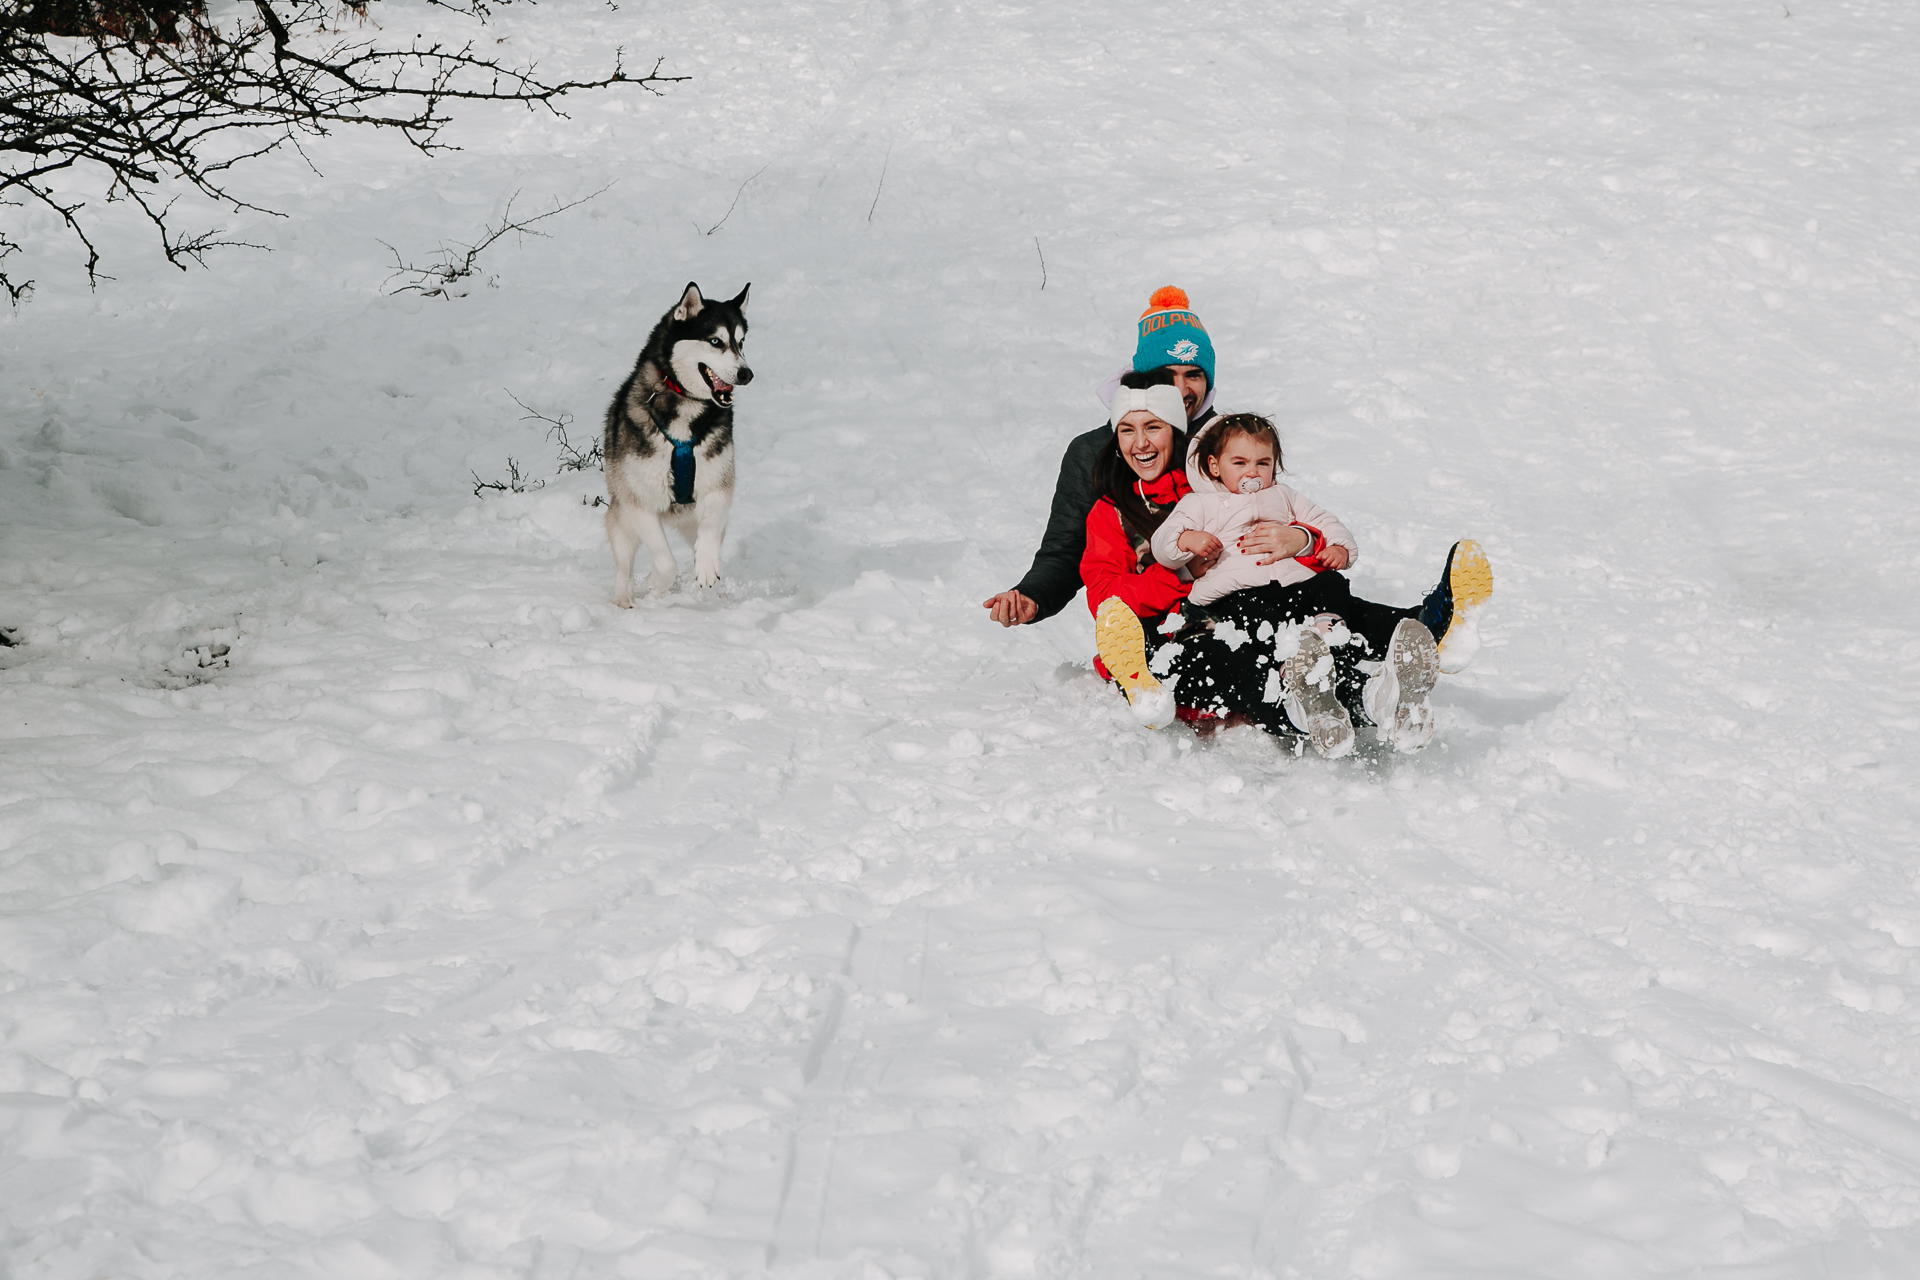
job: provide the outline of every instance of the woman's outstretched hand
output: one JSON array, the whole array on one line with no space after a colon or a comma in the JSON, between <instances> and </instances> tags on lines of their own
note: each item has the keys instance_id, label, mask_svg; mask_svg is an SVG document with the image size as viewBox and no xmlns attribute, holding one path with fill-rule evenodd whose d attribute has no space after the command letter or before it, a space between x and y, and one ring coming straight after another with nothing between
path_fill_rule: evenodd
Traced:
<instances>
[{"instance_id":1,"label":"woman's outstretched hand","mask_svg":"<svg viewBox=\"0 0 1920 1280\"><path fill-rule=\"evenodd\" d=\"M1270 521L1260 521L1252 525L1237 542L1240 552L1261 557L1256 563L1265 566L1303 554L1312 543L1312 536L1297 526Z\"/></svg>"},{"instance_id":2,"label":"woman's outstretched hand","mask_svg":"<svg viewBox=\"0 0 1920 1280\"><path fill-rule=\"evenodd\" d=\"M1017 590L1006 590L983 602L983 607L989 610L991 620L1005 627L1032 623L1037 616L1038 604Z\"/></svg>"}]
</instances>

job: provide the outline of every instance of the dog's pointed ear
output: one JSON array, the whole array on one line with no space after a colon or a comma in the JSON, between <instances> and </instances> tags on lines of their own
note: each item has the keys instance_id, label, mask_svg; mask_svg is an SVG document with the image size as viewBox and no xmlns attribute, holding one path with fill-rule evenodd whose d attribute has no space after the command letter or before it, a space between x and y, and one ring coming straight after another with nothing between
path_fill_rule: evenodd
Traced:
<instances>
[{"instance_id":1,"label":"dog's pointed ear","mask_svg":"<svg viewBox=\"0 0 1920 1280\"><path fill-rule=\"evenodd\" d=\"M673 314L675 320L684 321L700 314L705 303L697 283L689 282L681 299L674 309Z\"/></svg>"},{"instance_id":2,"label":"dog's pointed ear","mask_svg":"<svg viewBox=\"0 0 1920 1280\"><path fill-rule=\"evenodd\" d=\"M737 309L743 308L747 301L748 297L748 293L751 287L750 284L745 285L736 297L730 301L729 305Z\"/></svg>"}]
</instances>

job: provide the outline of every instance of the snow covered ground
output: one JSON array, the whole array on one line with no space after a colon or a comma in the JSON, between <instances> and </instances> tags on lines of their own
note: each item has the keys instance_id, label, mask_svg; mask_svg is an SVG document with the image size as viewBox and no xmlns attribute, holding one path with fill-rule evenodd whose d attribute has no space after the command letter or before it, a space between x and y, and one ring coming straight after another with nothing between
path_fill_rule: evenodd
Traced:
<instances>
[{"instance_id":1,"label":"snow covered ground","mask_svg":"<svg viewBox=\"0 0 1920 1280\"><path fill-rule=\"evenodd\" d=\"M572 120L472 111L440 161L346 137L253 168L248 193L291 217L207 216L272 249L178 274L119 207L101 233L114 281L89 294L47 220L6 211L34 234L39 293L0 321L0 625L19 630L0 671L0 1275L28 1278L1093 1277L1910 1277L1920 1273L1920 752L1920 507L1920 10L1891 0L1364 4L622 4L558 1L500 16L505 51L584 69L617 43L690 83L577 103ZM1099 420L1090 387L1124 360L1148 291L1184 286L1220 348L1222 404L1277 414L1295 482L1357 530L1363 592L1408 601L1429 585L1451 537L1480 536L1498 575L1476 667L1441 687L1442 739L1420 757L1295 758L1256 734L1143 733L1090 672L1086 613L1002 633L977 605L1025 570L1065 440ZM726 295L752 280L754 384L740 394L741 483L724 586L615 611L591 473L476 499L468 473L551 472L556 450L508 395L590 434L650 325L689 278ZM389 244L416 261L500 214L580 197L612 189L483 260L491 280L452 300L388 296ZM408 0L389 26L446 21Z\"/></svg>"}]
</instances>

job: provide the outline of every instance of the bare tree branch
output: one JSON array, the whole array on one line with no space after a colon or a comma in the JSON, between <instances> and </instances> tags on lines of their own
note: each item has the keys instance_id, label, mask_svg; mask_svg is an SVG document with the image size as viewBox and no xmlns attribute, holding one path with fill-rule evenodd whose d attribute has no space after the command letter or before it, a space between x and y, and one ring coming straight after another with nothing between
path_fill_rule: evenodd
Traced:
<instances>
[{"instance_id":1,"label":"bare tree branch","mask_svg":"<svg viewBox=\"0 0 1920 1280\"><path fill-rule=\"evenodd\" d=\"M341 127L392 130L424 153L448 148L439 138L460 102L510 102L564 116L557 103L568 94L627 84L657 94L661 85L686 79L661 74L662 59L643 75L629 74L617 49L609 72L592 79L546 78L535 65L513 66L463 45L416 38L403 46L372 36L342 34L333 0L252 0L252 8L220 24L209 18L203 0L0 0L0 204L36 203L53 212L86 251L89 282L100 280L100 257L83 219L84 202L61 197L53 176L79 168L105 173L109 200L128 199L155 225L165 257L179 267L229 242L218 231L182 232L173 224L165 184L181 184L239 211L266 212L229 189L229 171L249 160ZM483 25L502 0L428 0ZM0 283L17 302L31 284L0 273ZM21 247L0 232L0 261ZM364 17L372 0L347 0L347 10Z\"/></svg>"}]
</instances>

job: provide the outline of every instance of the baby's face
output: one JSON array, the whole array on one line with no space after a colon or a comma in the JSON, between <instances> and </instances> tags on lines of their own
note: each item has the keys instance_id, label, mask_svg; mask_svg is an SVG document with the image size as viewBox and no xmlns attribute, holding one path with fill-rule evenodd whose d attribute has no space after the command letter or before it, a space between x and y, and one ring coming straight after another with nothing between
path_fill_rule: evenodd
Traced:
<instances>
[{"instance_id":1,"label":"baby's face","mask_svg":"<svg viewBox=\"0 0 1920 1280\"><path fill-rule=\"evenodd\" d=\"M1209 461L1210 470L1230 493L1252 493L1271 486L1274 482L1274 451L1270 444L1241 433L1235 433L1223 446L1219 454Z\"/></svg>"}]
</instances>

